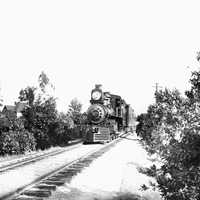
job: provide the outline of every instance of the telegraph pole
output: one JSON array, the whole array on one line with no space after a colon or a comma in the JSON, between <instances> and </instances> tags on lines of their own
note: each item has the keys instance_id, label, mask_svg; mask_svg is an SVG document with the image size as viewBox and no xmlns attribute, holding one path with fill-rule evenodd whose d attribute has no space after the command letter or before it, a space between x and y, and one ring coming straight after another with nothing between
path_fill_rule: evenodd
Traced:
<instances>
[{"instance_id":1,"label":"telegraph pole","mask_svg":"<svg viewBox=\"0 0 200 200\"><path fill-rule=\"evenodd\" d=\"M1 94L2 90L2 85L0 80L0 108L3 106L3 102L2 93ZM2 109L0 109L0 110L1 110Z\"/></svg>"},{"instance_id":2,"label":"telegraph pole","mask_svg":"<svg viewBox=\"0 0 200 200\"><path fill-rule=\"evenodd\" d=\"M155 86L153 86L155 89L155 93L157 93L159 89L163 88L161 86L160 87L158 83L155 83Z\"/></svg>"},{"instance_id":3,"label":"telegraph pole","mask_svg":"<svg viewBox=\"0 0 200 200\"><path fill-rule=\"evenodd\" d=\"M155 89L155 94L154 92L155 98L156 103L157 101L157 96L158 90L162 88L161 85L160 87L158 83L155 83L155 86L153 86Z\"/></svg>"}]
</instances>

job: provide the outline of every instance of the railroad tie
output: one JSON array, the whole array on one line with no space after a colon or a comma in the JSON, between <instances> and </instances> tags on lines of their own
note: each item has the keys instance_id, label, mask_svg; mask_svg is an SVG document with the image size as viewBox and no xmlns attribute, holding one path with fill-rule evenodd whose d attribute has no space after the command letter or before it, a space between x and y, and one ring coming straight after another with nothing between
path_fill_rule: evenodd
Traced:
<instances>
[{"instance_id":1,"label":"railroad tie","mask_svg":"<svg viewBox=\"0 0 200 200\"><path fill-rule=\"evenodd\" d=\"M25 196L22 196L18 197L12 200L43 200L43 198L37 197L31 197Z\"/></svg>"},{"instance_id":2,"label":"railroad tie","mask_svg":"<svg viewBox=\"0 0 200 200\"><path fill-rule=\"evenodd\" d=\"M49 190L56 190L56 185L40 184L39 184L35 186L35 188Z\"/></svg>"},{"instance_id":3,"label":"railroad tie","mask_svg":"<svg viewBox=\"0 0 200 200\"><path fill-rule=\"evenodd\" d=\"M65 182L66 181L61 181L59 180L55 181L49 180L45 180L40 183L44 183L48 185L53 185L60 186L64 184Z\"/></svg>"},{"instance_id":4,"label":"railroad tie","mask_svg":"<svg viewBox=\"0 0 200 200\"><path fill-rule=\"evenodd\" d=\"M57 181L65 182L65 179L67 178L61 178L54 176L48 178L45 180L50 181L54 181L52 182Z\"/></svg>"},{"instance_id":5,"label":"railroad tie","mask_svg":"<svg viewBox=\"0 0 200 200\"><path fill-rule=\"evenodd\" d=\"M49 197L51 195L51 191L50 190L40 189L34 188L23 192L24 195L35 197Z\"/></svg>"}]
</instances>

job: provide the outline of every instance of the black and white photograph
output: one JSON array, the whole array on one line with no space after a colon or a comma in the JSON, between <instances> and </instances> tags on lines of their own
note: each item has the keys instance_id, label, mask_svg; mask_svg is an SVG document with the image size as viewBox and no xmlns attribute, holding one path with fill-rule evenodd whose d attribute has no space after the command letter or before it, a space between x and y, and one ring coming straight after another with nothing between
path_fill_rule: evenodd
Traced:
<instances>
[{"instance_id":1,"label":"black and white photograph","mask_svg":"<svg viewBox=\"0 0 200 200\"><path fill-rule=\"evenodd\" d=\"M0 200L200 200L200 30L199 26L200 16L200 2L196 0L123 0L33 0L0 0L0 189Z\"/></svg>"}]
</instances>

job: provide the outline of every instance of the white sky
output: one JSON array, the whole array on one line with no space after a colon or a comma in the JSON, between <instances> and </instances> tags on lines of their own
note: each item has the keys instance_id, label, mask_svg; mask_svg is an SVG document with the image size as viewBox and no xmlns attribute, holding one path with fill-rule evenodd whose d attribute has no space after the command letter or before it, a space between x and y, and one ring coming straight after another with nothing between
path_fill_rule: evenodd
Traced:
<instances>
[{"instance_id":1,"label":"white sky","mask_svg":"<svg viewBox=\"0 0 200 200\"><path fill-rule=\"evenodd\" d=\"M200 31L199 26L200 20L199 1L169 0L165 1L159 0L118 1L118 0L85 1L49 0L19 1L1 0L0 5L0 78L3 98L5 104L12 104L17 99L20 89L30 85L35 85L41 70L45 71L56 88L56 95L59 99L58 104L58 110L66 110L71 99L76 97L83 103L85 108L89 105L90 93L96 83L101 83L104 89L122 96L135 109L137 114L144 112L149 104L153 102L154 85L157 81L161 86L171 88L175 87L183 91L189 86L188 82L190 75L190 71L197 68L199 64L196 60L196 52L200 50Z\"/></svg>"}]
</instances>

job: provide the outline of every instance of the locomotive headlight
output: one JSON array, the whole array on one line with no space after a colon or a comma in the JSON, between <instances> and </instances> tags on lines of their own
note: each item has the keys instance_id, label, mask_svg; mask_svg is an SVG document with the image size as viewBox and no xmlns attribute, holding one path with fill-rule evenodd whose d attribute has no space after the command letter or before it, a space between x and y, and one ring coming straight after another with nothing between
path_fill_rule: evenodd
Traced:
<instances>
[{"instance_id":1,"label":"locomotive headlight","mask_svg":"<svg viewBox=\"0 0 200 200\"><path fill-rule=\"evenodd\" d=\"M92 94L92 99L95 100L99 100L101 97L101 93L98 91L94 91Z\"/></svg>"}]
</instances>

